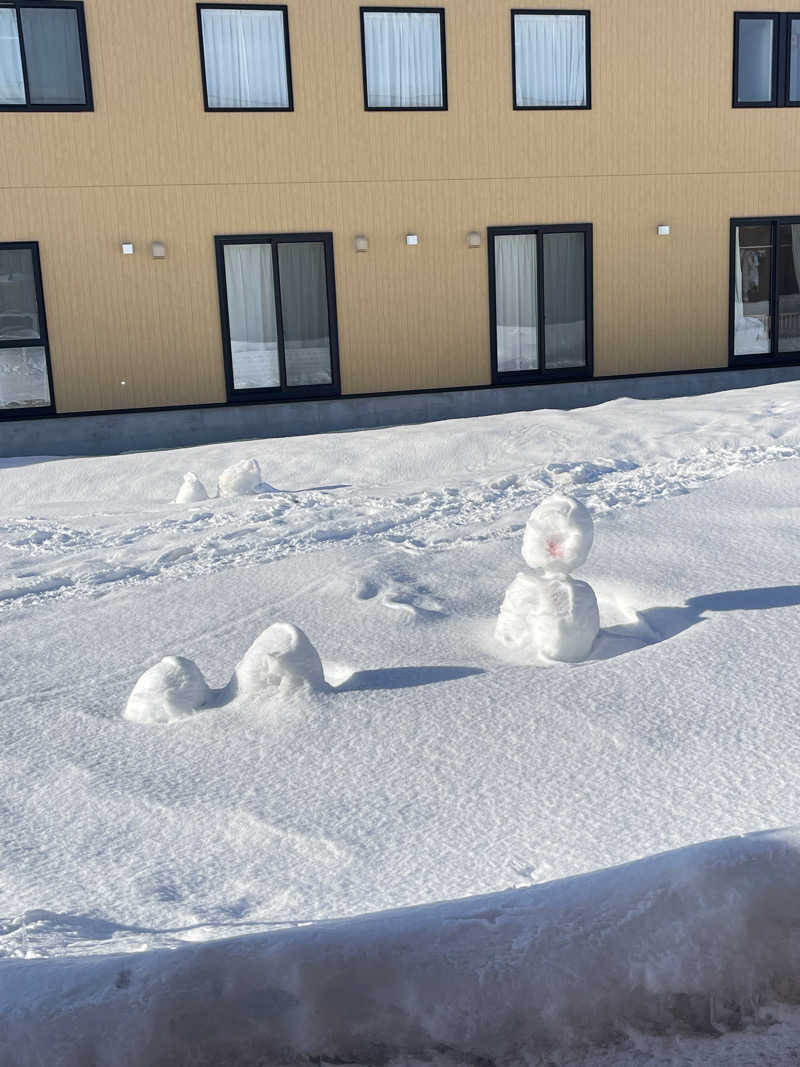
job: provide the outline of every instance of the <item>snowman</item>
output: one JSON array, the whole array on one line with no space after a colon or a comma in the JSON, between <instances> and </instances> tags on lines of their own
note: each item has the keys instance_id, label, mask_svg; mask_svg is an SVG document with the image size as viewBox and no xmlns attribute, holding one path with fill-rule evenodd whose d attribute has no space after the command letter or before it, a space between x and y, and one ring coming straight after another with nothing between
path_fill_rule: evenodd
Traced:
<instances>
[{"instance_id":1,"label":"snowman","mask_svg":"<svg viewBox=\"0 0 800 1067\"><path fill-rule=\"evenodd\" d=\"M496 638L509 648L533 652L546 661L579 662L587 657L599 632L599 613L596 597L590 585L572 577L570 573L586 561L593 542L593 524L591 514L578 500L557 493L547 499L533 511L526 525L522 548L523 559L532 570L519 573L508 588L498 618L495 631Z\"/></svg>"}]
</instances>

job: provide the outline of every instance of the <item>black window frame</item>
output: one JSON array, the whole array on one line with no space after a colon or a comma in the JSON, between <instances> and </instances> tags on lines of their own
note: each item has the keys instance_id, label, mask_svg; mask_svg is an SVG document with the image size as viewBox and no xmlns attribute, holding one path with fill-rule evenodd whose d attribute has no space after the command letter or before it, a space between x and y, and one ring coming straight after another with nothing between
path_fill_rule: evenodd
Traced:
<instances>
[{"instance_id":1,"label":"black window frame","mask_svg":"<svg viewBox=\"0 0 800 1067\"><path fill-rule=\"evenodd\" d=\"M361 39L362 73L364 105L365 112L445 112L449 110L448 101L448 82L445 8L432 6L415 7L378 6L360 6L359 12ZM369 106L369 94L367 76L365 24L363 16L367 13L395 13L438 14L440 27L441 68L442 72L442 105L433 107L421 106L406 107L400 106Z\"/></svg>"},{"instance_id":2,"label":"black window frame","mask_svg":"<svg viewBox=\"0 0 800 1067\"><path fill-rule=\"evenodd\" d=\"M315 399L341 395L333 233L323 232L291 233L230 234L215 236L215 245L227 399L229 403L256 401L303 399ZM278 355L281 384L275 387L235 388L224 252L226 245L267 244L272 246L273 283L276 302L276 314L278 326ZM280 289L280 269L278 259L278 248L281 243L323 243L325 254L332 383L328 384L286 386L286 371Z\"/></svg>"},{"instance_id":3,"label":"black window frame","mask_svg":"<svg viewBox=\"0 0 800 1067\"><path fill-rule=\"evenodd\" d=\"M292 72L288 6L283 4L213 3L196 3L204 109L208 113L243 113L252 112L275 113L294 112L293 76ZM283 16L285 56L288 94L288 107L213 107L209 105L206 67L206 59L202 13L205 9L214 10L247 10L280 11Z\"/></svg>"},{"instance_id":4,"label":"black window frame","mask_svg":"<svg viewBox=\"0 0 800 1067\"><path fill-rule=\"evenodd\" d=\"M780 267L778 227L782 225L800 225L800 215L792 216L765 216L732 218L730 224L729 305L728 352L730 368L751 367L768 367L772 365L790 365L800 363L800 349L794 352L779 352L778 347L780 338L778 326L778 287ZM773 324L770 353L735 355L735 349L736 255L736 227L749 225L771 226L771 249L770 316Z\"/></svg>"},{"instance_id":5,"label":"black window frame","mask_svg":"<svg viewBox=\"0 0 800 1067\"><path fill-rule=\"evenodd\" d=\"M755 108L800 107L800 100L792 101L789 96L790 79L791 47L790 41L792 21L796 19L800 20L800 12L744 11L734 13L733 69L732 108ZM741 22L747 20L772 21L774 26L773 43L772 91L770 100L758 102L739 101L738 96L739 66L739 27Z\"/></svg>"},{"instance_id":6,"label":"black window frame","mask_svg":"<svg viewBox=\"0 0 800 1067\"><path fill-rule=\"evenodd\" d=\"M531 384L592 378L594 374L593 227L593 223L566 223L562 224L536 224L487 227L489 281L491 365L492 385ZM503 372L498 370L497 336L497 310L495 240L498 236L532 235L537 235L537 311L538 315L537 336L540 367L534 370ZM581 367L547 369L546 358L544 287L544 273L540 266L544 263L543 244L544 234L584 233L586 341L586 363Z\"/></svg>"},{"instance_id":7,"label":"black window frame","mask_svg":"<svg viewBox=\"0 0 800 1067\"><path fill-rule=\"evenodd\" d=\"M513 109L517 111L555 111L559 110L576 111L592 110L591 45L591 11L586 9L527 9L513 8L511 12L511 50L512 72L512 99ZM583 15L585 22L586 101L584 105L519 105L517 100L516 61L516 17L520 15Z\"/></svg>"},{"instance_id":8,"label":"black window frame","mask_svg":"<svg viewBox=\"0 0 800 1067\"><path fill-rule=\"evenodd\" d=\"M27 418L52 415L56 410L50 352L50 347L43 288L41 265L38 241L16 241L12 242L0 242L0 251L19 250L31 251L34 274L34 281L37 301L40 331L38 339L4 339L0 337L0 351L7 349L34 348L44 348L50 398L50 405L23 406L6 408L0 406L0 420L11 418Z\"/></svg>"},{"instance_id":9,"label":"black window frame","mask_svg":"<svg viewBox=\"0 0 800 1067\"><path fill-rule=\"evenodd\" d=\"M26 102L21 104L0 103L0 112L20 113L25 112L90 112L94 110L94 105L87 35L83 0L0 0L0 9L10 9L16 12ZM70 9L76 11L84 87L85 102L81 104L47 104L31 103L25 46L21 17L21 8Z\"/></svg>"}]
</instances>

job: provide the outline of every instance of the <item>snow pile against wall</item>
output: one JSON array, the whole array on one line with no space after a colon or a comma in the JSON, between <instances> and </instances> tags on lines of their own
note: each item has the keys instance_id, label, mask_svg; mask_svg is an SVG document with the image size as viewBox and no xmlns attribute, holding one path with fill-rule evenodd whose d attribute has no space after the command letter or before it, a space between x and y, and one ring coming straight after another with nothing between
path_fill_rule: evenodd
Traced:
<instances>
[{"instance_id":1,"label":"snow pile against wall","mask_svg":"<svg viewBox=\"0 0 800 1067\"><path fill-rule=\"evenodd\" d=\"M56 1062L62 1066L141 1067L145 1065L278 1064L298 1061L385 1064L429 1057L436 1063L463 1064L576 1063L581 1051L619 1042L616 1063L628 1063L625 1044L632 1034L675 1033L712 1035L767 1020L768 1004L800 1002L800 830L783 830L720 840L536 887L179 949L105 958L17 961L0 964L0 1059L10 1067Z\"/></svg>"}]
</instances>

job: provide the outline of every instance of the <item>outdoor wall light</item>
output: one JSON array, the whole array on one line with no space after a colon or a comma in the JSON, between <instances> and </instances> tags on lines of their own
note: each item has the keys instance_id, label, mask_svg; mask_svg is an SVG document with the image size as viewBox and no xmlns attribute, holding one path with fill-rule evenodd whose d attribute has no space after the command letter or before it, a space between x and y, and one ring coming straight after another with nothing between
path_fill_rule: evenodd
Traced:
<instances>
[{"instance_id":1,"label":"outdoor wall light","mask_svg":"<svg viewBox=\"0 0 800 1067\"><path fill-rule=\"evenodd\" d=\"M369 248L369 239L364 235L357 235L354 239L354 247L356 252L367 252Z\"/></svg>"},{"instance_id":2,"label":"outdoor wall light","mask_svg":"<svg viewBox=\"0 0 800 1067\"><path fill-rule=\"evenodd\" d=\"M471 248L479 248L482 242L481 235L478 231L474 230L468 233L466 239L467 246Z\"/></svg>"},{"instance_id":3,"label":"outdoor wall light","mask_svg":"<svg viewBox=\"0 0 800 1067\"><path fill-rule=\"evenodd\" d=\"M123 256L124 255L134 255L134 243L123 242L121 246Z\"/></svg>"},{"instance_id":4,"label":"outdoor wall light","mask_svg":"<svg viewBox=\"0 0 800 1067\"><path fill-rule=\"evenodd\" d=\"M160 241L154 241L152 244L152 258L166 258L166 248L164 243Z\"/></svg>"},{"instance_id":5,"label":"outdoor wall light","mask_svg":"<svg viewBox=\"0 0 800 1067\"><path fill-rule=\"evenodd\" d=\"M671 232L670 226L665 224L659 224L657 227L657 231L659 236L669 236Z\"/></svg>"},{"instance_id":6,"label":"outdoor wall light","mask_svg":"<svg viewBox=\"0 0 800 1067\"><path fill-rule=\"evenodd\" d=\"M407 233L405 239L407 246L415 246L419 244L419 236L416 234Z\"/></svg>"}]
</instances>

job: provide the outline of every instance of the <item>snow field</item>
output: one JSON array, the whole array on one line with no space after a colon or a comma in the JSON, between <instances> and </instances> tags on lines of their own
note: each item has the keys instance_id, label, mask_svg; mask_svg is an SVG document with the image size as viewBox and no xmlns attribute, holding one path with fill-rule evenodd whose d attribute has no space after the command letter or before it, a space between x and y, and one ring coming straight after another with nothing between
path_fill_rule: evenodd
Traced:
<instances>
[{"instance_id":1,"label":"snow field","mask_svg":"<svg viewBox=\"0 0 800 1067\"><path fill-rule=\"evenodd\" d=\"M225 1062L230 1034L262 1042L267 1020L299 1018L329 997L361 1041L375 1041L369 1019L388 1019L383 1052L352 1051L358 1062L461 1064L493 1056L498 1067L527 1062L500 1039L527 1040L534 1063L589 1064L770 1062L800 1041L788 964L796 958L794 897L767 888L796 884L796 837L790 833L709 846L710 851L648 861L652 880L605 870L657 852L797 822L800 587L793 569L800 545L800 386L778 386L681 401L621 402L579 412L541 412L427 426L96 459L0 462L0 675L0 812L0 1062L39 1063L56 1048L66 1063L127 1067L136 1063ZM587 662L542 670L492 638L500 604L520 565L520 544L531 510L556 490L582 500L595 518L595 545L582 573L597 594L601 631ZM178 657L177 699L190 662L215 699L172 729L122 718L134 684L166 655ZM290 632L263 648L258 637L283 618L311 637L331 692L320 685L272 686L270 660L291 650ZM172 499L186 469L213 486L220 472L255 455L277 490L177 505ZM542 908L484 919L439 923L437 915L476 915L473 897L532 886ZM255 640L255 686L231 684L231 668ZM322 1028L318 1053L349 1061L342 1035ZM423 904L418 920L352 916ZM515 1014L493 1035L498 995ZM609 978L591 952L611 945ZM306 1023L285 1041L290 1063ZM251 1050L232 1046L229 1062L246 1062ZM339 953L351 941L364 965ZM451 929L467 932L434 953ZM623 1042L586 1053L586 1042ZM631 992L627 1009L613 990Z\"/></svg>"}]
</instances>

